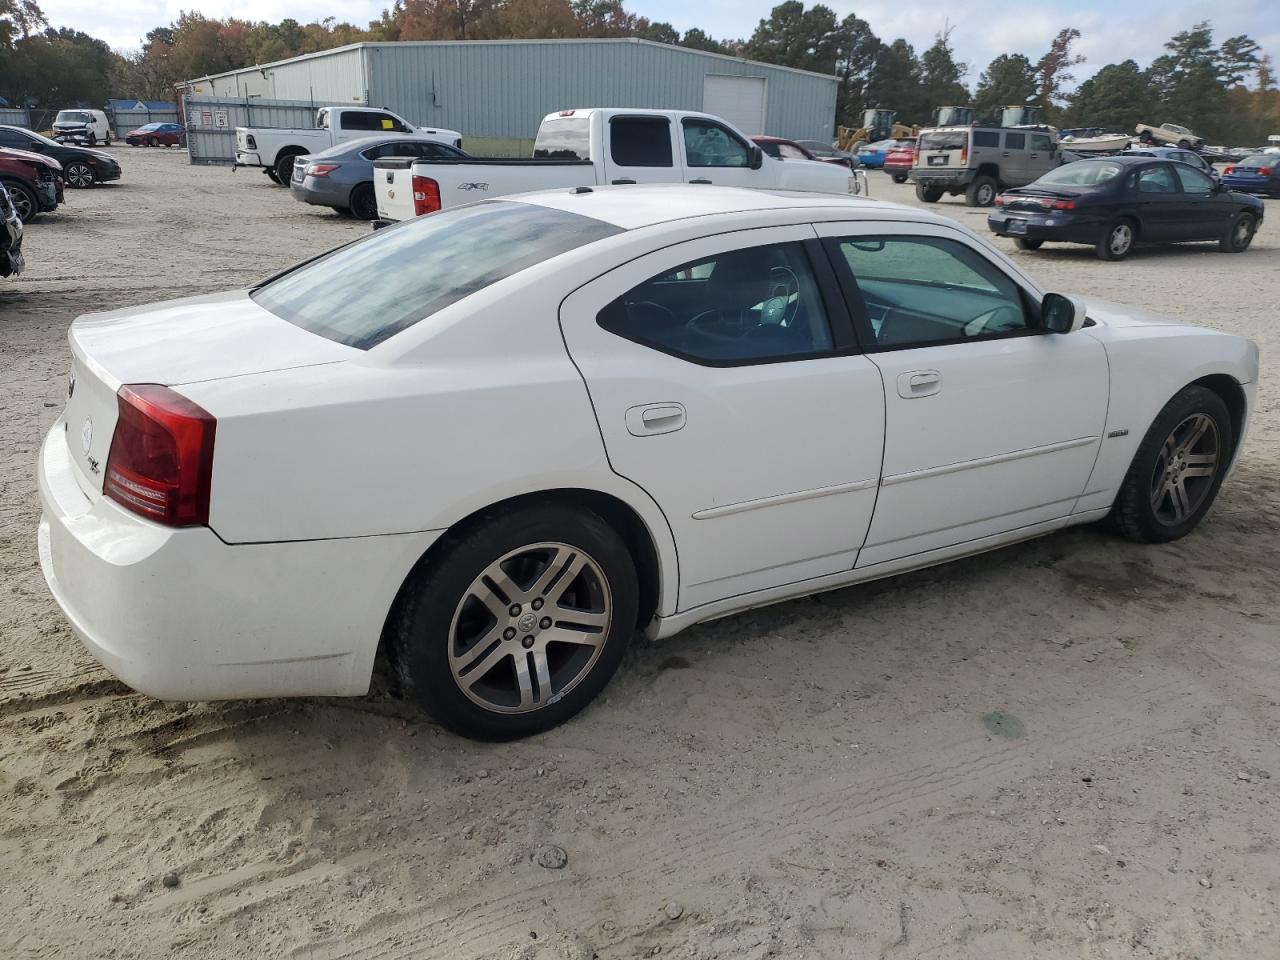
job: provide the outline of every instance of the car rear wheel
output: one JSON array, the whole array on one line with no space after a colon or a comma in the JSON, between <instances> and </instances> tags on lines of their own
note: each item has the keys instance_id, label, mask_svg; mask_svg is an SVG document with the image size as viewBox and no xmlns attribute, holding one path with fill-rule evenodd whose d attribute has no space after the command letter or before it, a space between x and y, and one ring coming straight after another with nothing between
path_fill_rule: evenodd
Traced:
<instances>
[{"instance_id":1,"label":"car rear wheel","mask_svg":"<svg viewBox=\"0 0 1280 960\"><path fill-rule=\"evenodd\" d=\"M91 167L84 162L76 161L66 166L65 171L66 180L69 185L76 188L87 188L92 186L96 180Z\"/></svg>"},{"instance_id":2,"label":"car rear wheel","mask_svg":"<svg viewBox=\"0 0 1280 960\"><path fill-rule=\"evenodd\" d=\"M895 173L891 175L894 183L901 184L906 183L908 179L908 175L904 173Z\"/></svg>"},{"instance_id":3,"label":"car rear wheel","mask_svg":"<svg viewBox=\"0 0 1280 960\"><path fill-rule=\"evenodd\" d=\"M1018 237L1014 239L1015 245L1018 249L1026 251L1034 251L1039 249L1042 245L1044 241L1039 239L1030 239L1022 237Z\"/></svg>"},{"instance_id":4,"label":"car rear wheel","mask_svg":"<svg viewBox=\"0 0 1280 960\"><path fill-rule=\"evenodd\" d=\"M29 223L39 214L39 207L37 195L27 185L14 181L4 181L3 185L8 191L11 201L20 220L25 224Z\"/></svg>"},{"instance_id":5,"label":"car rear wheel","mask_svg":"<svg viewBox=\"0 0 1280 960\"><path fill-rule=\"evenodd\" d=\"M934 187L927 187L917 182L915 190L917 199L923 202L930 203L934 203L941 199L943 192L941 189Z\"/></svg>"},{"instance_id":6,"label":"car rear wheel","mask_svg":"<svg viewBox=\"0 0 1280 960\"><path fill-rule=\"evenodd\" d=\"M1145 543L1167 542L1181 538L1191 531L1209 511L1223 480L1234 449L1233 426L1226 405L1217 393L1196 384L1183 389L1165 405L1147 432L1136 453L1113 508L1112 519L1116 527L1128 538Z\"/></svg>"},{"instance_id":7,"label":"car rear wheel","mask_svg":"<svg viewBox=\"0 0 1280 960\"><path fill-rule=\"evenodd\" d=\"M1256 221L1253 215L1243 211L1233 219L1219 241L1220 250L1224 252L1239 253L1249 248L1256 231Z\"/></svg>"},{"instance_id":8,"label":"car rear wheel","mask_svg":"<svg viewBox=\"0 0 1280 960\"><path fill-rule=\"evenodd\" d=\"M293 171L297 155L295 154L290 154L285 156L279 157L274 167L274 181L279 184L284 186L288 186L292 178Z\"/></svg>"},{"instance_id":9,"label":"car rear wheel","mask_svg":"<svg viewBox=\"0 0 1280 960\"><path fill-rule=\"evenodd\" d=\"M1137 231L1135 223L1128 219L1120 219L1109 225L1102 237L1098 242L1095 249L1097 256L1101 259L1109 261L1119 261L1130 255L1137 238Z\"/></svg>"},{"instance_id":10,"label":"car rear wheel","mask_svg":"<svg viewBox=\"0 0 1280 960\"><path fill-rule=\"evenodd\" d=\"M444 552L416 570L405 584L391 622L391 658L402 690L443 725L464 736L484 740L509 740L545 730L574 716L598 694L616 670L636 624L638 593L635 565L621 537L596 513L565 505L543 506L496 514L445 546Z\"/></svg>"},{"instance_id":11,"label":"car rear wheel","mask_svg":"<svg viewBox=\"0 0 1280 960\"><path fill-rule=\"evenodd\" d=\"M352 216L360 220L371 221L378 218L376 198L371 184L361 184L352 190L350 197L350 211Z\"/></svg>"},{"instance_id":12,"label":"car rear wheel","mask_svg":"<svg viewBox=\"0 0 1280 960\"><path fill-rule=\"evenodd\" d=\"M998 186L994 178L987 176L979 176L969 183L965 191L965 205L976 207L987 207L992 205L998 192Z\"/></svg>"}]
</instances>

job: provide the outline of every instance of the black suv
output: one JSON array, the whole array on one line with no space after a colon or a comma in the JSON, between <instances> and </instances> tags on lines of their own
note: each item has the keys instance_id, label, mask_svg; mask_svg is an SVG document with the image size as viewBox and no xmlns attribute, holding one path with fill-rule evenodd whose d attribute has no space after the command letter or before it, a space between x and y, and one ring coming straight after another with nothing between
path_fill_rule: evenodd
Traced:
<instances>
[{"instance_id":1,"label":"black suv","mask_svg":"<svg viewBox=\"0 0 1280 960\"><path fill-rule=\"evenodd\" d=\"M69 186L80 188L89 187L97 183L120 179L121 168L118 162L108 154L97 150L58 143L32 131L16 126L0 125L0 147L7 147L47 155L62 163L64 178Z\"/></svg>"}]
</instances>

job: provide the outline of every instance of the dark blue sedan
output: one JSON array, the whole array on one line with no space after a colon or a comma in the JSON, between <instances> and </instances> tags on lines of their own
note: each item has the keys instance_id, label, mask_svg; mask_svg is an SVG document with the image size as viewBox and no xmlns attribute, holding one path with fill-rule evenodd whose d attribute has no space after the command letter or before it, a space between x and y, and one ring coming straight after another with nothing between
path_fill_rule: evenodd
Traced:
<instances>
[{"instance_id":1,"label":"dark blue sedan","mask_svg":"<svg viewBox=\"0 0 1280 960\"><path fill-rule=\"evenodd\" d=\"M1121 156L1076 161L1056 168L1029 185L1004 192L995 199L996 207L988 216L988 228L999 236L1012 237L1021 250L1036 250L1046 241L1092 244L1101 260L1121 260L1139 243L1217 240L1222 251L1241 252L1248 248L1264 217L1264 203L1255 197L1233 191L1188 164L1147 157Z\"/></svg>"},{"instance_id":2,"label":"dark blue sedan","mask_svg":"<svg viewBox=\"0 0 1280 960\"><path fill-rule=\"evenodd\" d=\"M1280 198L1280 154L1271 154L1259 153L1245 158L1239 162L1225 168L1222 178L1223 182L1233 190L1266 195L1273 198Z\"/></svg>"}]
</instances>

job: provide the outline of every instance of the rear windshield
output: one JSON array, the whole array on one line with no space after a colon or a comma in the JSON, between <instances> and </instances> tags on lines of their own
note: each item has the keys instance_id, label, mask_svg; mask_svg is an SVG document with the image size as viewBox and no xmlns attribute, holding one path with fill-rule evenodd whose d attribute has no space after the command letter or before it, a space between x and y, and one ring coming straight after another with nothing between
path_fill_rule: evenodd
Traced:
<instances>
[{"instance_id":1,"label":"rear windshield","mask_svg":"<svg viewBox=\"0 0 1280 960\"><path fill-rule=\"evenodd\" d=\"M557 159L590 161L590 138L589 117L576 118L558 118L544 122L539 129L534 147L534 159Z\"/></svg>"},{"instance_id":2,"label":"rear windshield","mask_svg":"<svg viewBox=\"0 0 1280 960\"><path fill-rule=\"evenodd\" d=\"M1095 161L1086 160L1073 162L1059 167L1043 175L1037 182L1043 184L1086 186L1098 185L1114 179L1122 173L1124 167L1117 163L1099 160Z\"/></svg>"},{"instance_id":3,"label":"rear windshield","mask_svg":"<svg viewBox=\"0 0 1280 960\"><path fill-rule=\"evenodd\" d=\"M919 138L919 147L920 151L945 150L957 150L966 148L968 143L968 130L957 130L955 131L934 131L922 133Z\"/></svg>"},{"instance_id":4,"label":"rear windshield","mask_svg":"<svg viewBox=\"0 0 1280 960\"><path fill-rule=\"evenodd\" d=\"M504 201L492 201L416 218L377 232L304 265L253 290L252 298L261 306L285 320L328 339L365 350L479 290L565 252L621 232L619 227L598 220L536 205Z\"/></svg>"},{"instance_id":5,"label":"rear windshield","mask_svg":"<svg viewBox=\"0 0 1280 960\"><path fill-rule=\"evenodd\" d=\"M1280 155L1257 154L1248 157L1238 163L1237 166L1254 167L1280 166Z\"/></svg>"}]
</instances>

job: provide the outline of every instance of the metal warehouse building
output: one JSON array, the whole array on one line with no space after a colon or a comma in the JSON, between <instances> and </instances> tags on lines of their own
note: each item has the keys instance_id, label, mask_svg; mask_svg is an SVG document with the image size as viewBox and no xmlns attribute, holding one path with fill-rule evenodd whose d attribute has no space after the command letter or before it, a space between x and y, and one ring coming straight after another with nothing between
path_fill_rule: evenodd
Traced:
<instances>
[{"instance_id":1,"label":"metal warehouse building","mask_svg":"<svg viewBox=\"0 0 1280 960\"><path fill-rule=\"evenodd\" d=\"M190 97L245 100L302 101L319 104L362 103L395 111L416 124L456 129L467 139L532 139L542 117L556 110L573 107L638 107L701 110L723 117L748 134L766 133L796 139L829 139L833 133L837 82L834 77L637 39L601 39L361 43L185 82L181 91Z\"/></svg>"}]
</instances>

